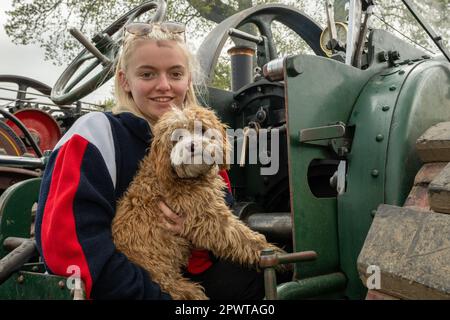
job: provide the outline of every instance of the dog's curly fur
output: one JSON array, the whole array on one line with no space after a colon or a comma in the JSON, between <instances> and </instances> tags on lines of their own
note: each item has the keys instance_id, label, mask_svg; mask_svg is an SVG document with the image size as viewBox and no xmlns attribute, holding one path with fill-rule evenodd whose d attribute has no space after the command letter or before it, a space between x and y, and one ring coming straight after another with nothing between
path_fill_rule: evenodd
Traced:
<instances>
[{"instance_id":1,"label":"dog's curly fur","mask_svg":"<svg viewBox=\"0 0 450 320\"><path fill-rule=\"evenodd\" d=\"M217 257L234 261L248 267L256 267L260 259L260 251L265 248L271 248L281 253L282 250L267 242L264 236L248 228L233 214L226 204L224 198L225 183L218 173L220 169L226 168L226 163L206 165L174 163L174 148L181 147L177 143L192 144L194 140L181 139L175 144L172 135L175 129L187 129L191 134L194 130L194 121L201 121L204 128L219 130L223 138L221 145L223 161L229 150L229 145L225 131L227 127L221 123L213 111L203 107L191 106L180 110L167 112L153 128L154 137L149 155L144 158L136 175L122 199L118 203L117 211L112 226L113 240L118 250L122 252L133 262L141 266L149 272L152 280L159 284L161 288L175 299L208 299L200 285L183 277L181 271L187 264L191 247L209 249ZM162 214L157 204L162 200L175 212L182 213L186 216L181 236L172 234L163 226ZM215 142L203 137L200 142L204 146Z\"/></svg>"}]
</instances>

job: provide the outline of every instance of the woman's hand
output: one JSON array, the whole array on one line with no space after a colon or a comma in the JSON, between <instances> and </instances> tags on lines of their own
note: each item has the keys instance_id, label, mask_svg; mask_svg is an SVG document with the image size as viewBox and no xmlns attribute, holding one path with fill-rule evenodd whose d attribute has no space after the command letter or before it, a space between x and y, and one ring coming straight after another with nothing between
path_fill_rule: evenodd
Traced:
<instances>
[{"instance_id":1,"label":"woman's hand","mask_svg":"<svg viewBox=\"0 0 450 320\"><path fill-rule=\"evenodd\" d=\"M163 218L164 218L163 222L167 230L168 230L176 235L180 235L183 231L183 225L185 220L185 216L181 215L178 215L171 210L164 202L160 201L159 206L163 214Z\"/></svg>"}]
</instances>

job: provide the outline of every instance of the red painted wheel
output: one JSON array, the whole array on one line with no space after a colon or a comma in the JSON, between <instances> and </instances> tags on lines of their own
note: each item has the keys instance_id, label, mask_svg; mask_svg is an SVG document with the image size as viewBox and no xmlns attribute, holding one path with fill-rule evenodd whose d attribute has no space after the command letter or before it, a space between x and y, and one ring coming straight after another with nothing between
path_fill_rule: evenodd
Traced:
<instances>
[{"instance_id":1,"label":"red painted wheel","mask_svg":"<svg viewBox=\"0 0 450 320\"><path fill-rule=\"evenodd\" d=\"M47 113L38 109L22 109L13 114L15 115L26 127L42 151L48 150L52 150L62 136L60 127L56 121ZM11 120L6 120L6 124L10 126L16 134L24 141L25 137L23 133ZM36 154L31 146L27 146L27 152L34 154Z\"/></svg>"}]
</instances>

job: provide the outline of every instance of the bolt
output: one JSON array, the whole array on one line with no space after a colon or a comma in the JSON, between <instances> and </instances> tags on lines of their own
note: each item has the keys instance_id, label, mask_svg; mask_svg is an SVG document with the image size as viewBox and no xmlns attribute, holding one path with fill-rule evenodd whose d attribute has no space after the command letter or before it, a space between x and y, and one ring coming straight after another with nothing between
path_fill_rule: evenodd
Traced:
<instances>
[{"instance_id":1,"label":"bolt","mask_svg":"<svg viewBox=\"0 0 450 320\"><path fill-rule=\"evenodd\" d=\"M384 138L385 137L381 134L379 134L376 136L376 140L377 142L381 142Z\"/></svg>"},{"instance_id":2,"label":"bolt","mask_svg":"<svg viewBox=\"0 0 450 320\"><path fill-rule=\"evenodd\" d=\"M377 169L373 169L375 170L372 170L371 175L374 177L378 177L379 175L379 171Z\"/></svg>"},{"instance_id":3,"label":"bolt","mask_svg":"<svg viewBox=\"0 0 450 320\"><path fill-rule=\"evenodd\" d=\"M398 88L397 87L393 85L393 87L392 85L389 89L390 91L394 91Z\"/></svg>"},{"instance_id":4,"label":"bolt","mask_svg":"<svg viewBox=\"0 0 450 320\"><path fill-rule=\"evenodd\" d=\"M389 60L393 62L400 59L400 53L397 51L390 51L388 52Z\"/></svg>"},{"instance_id":5,"label":"bolt","mask_svg":"<svg viewBox=\"0 0 450 320\"><path fill-rule=\"evenodd\" d=\"M382 111L386 112L386 111L390 110L390 107L388 106L383 106L382 109Z\"/></svg>"},{"instance_id":6,"label":"bolt","mask_svg":"<svg viewBox=\"0 0 450 320\"><path fill-rule=\"evenodd\" d=\"M60 289L64 289L65 285L64 280L63 282L62 280L58 282L58 285Z\"/></svg>"},{"instance_id":7,"label":"bolt","mask_svg":"<svg viewBox=\"0 0 450 320\"><path fill-rule=\"evenodd\" d=\"M387 61L389 57L387 53L384 51L382 51L378 53L378 60L379 62L383 62Z\"/></svg>"},{"instance_id":8,"label":"bolt","mask_svg":"<svg viewBox=\"0 0 450 320\"><path fill-rule=\"evenodd\" d=\"M22 275L20 275L17 279L17 283L22 284L23 284L24 280L24 276Z\"/></svg>"}]
</instances>

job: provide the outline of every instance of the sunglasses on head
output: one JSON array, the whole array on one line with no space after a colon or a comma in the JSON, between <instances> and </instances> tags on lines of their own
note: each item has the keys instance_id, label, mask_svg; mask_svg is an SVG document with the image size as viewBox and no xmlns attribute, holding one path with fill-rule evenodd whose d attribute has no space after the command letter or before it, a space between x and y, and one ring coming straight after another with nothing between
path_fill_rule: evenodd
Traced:
<instances>
[{"instance_id":1,"label":"sunglasses on head","mask_svg":"<svg viewBox=\"0 0 450 320\"><path fill-rule=\"evenodd\" d=\"M125 26L124 30L129 33L138 36L146 36L150 34L156 25L162 32L170 33L178 35L183 35L183 40L184 38L185 29L185 25L180 23L174 22L164 22L162 23L131 23Z\"/></svg>"}]
</instances>

